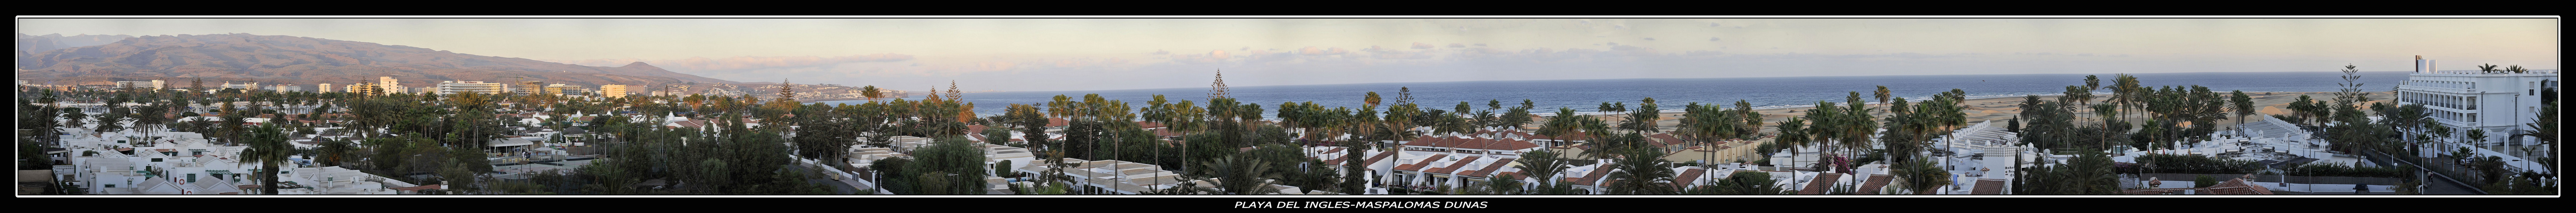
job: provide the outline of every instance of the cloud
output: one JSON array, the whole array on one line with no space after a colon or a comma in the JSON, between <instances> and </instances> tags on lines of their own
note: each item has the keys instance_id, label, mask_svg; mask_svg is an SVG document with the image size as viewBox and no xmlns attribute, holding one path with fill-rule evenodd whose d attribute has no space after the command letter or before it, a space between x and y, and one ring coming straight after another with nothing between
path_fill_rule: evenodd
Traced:
<instances>
[{"instance_id":1,"label":"cloud","mask_svg":"<svg viewBox=\"0 0 2576 213\"><path fill-rule=\"evenodd\" d=\"M1472 45L1480 47L1488 46L1485 44L1481 43L1477 43Z\"/></svg>"},{"instance_id":2,"label":"cloud","mask_svg":"<svg viewBox=\"0 0 2576 213\"><path fill-rule=\"evenodd\" d=\"M1238 50L1248 50L1246 51L1250 50L1250 47L1246 46Z\"/></svg>"},{"instance_id":3,"label":"cloud","mask_svg":"<svg viewBox=\"0 0 2576 213\"><path fill-rule=\"evenodd\" d=\"M1711 41L1720 41L1720 38L1716 37L1712 37L1708 40Z\"/></svg>"},{"instance_id":4,"label":"cloud","mask_svg":"<svg viewBox=\"0 0 2576 213\"><path fill-rule=\"evenodd\" d=\"M846 63L889 62L908 61L914 59L913 55L885 53L876 54L829 57L801 56L752 56L721 58L694 57L683 59L649 60L635 59L599 59L568 61L558 62L592 66L620 66L634 62L642 62L674 71L683 72L697 72L730 71L759 69L827 66Z\"/></svg>"},{"instance_id":5,"label":"cloud","mask_svg":"<svg viewBox=\"0 0 2576 213\"><path fill-rule=\"evenodd\" d=\"M1429 44L1418 42L1414 42L1411 46L1412 49L1429 49L1434 47L1435 46Z\"/></svg>"},{"instance_id":6,"label":"cloud","mask_svg":"<svg viewBox=\"0 0 2576 213\"><path fill-rule=\"evenodd\" d=\"M1712 27L1718 27L1721 25L1718 23L1710 23L1709 26Z\"/></svg>"},{"instance_id":7,"label":"cloud","mask_svg":"<svg viewBox=\"0 0 2576 213\"><path fill-rule=\"evenodd\" d=\"M1169 51L1163 50L1157 50L1157 51L1150 54L1155 55L1164 55L1169 54Z\"/></svg>"},{"instance_id":8,"label":"cloud","mask_svg":"<svg viewBox=\"0 0 2576 213\"><path fill-rule=\"evenodd\" d=\"M1224 51L1220 50L1216 50L1211 52L1212 57L1216 58L1217 59L1224 59L1229 58L1229 54ZM1244 48L1247 49L1249 48Z\"/></svg>"},{"instance_id":9,"label":"cloud","mask_svg":"<svg viewBox=\"0 0 2576 213\"><path fill-rule=\"evenodd\" d=\"M1323 55L1335 55L1348 53L1348 50L1337 47L1329 48L1321 48L1309 46L1309 47L1300 48L1294 53L1301 55L1314 55L1318 56Z\"/></svg>"},{"instance_id":10,"label":"cloud","mask_svg":"<svg viewBox=\"0 0 2576 213\"><path fill-rule=\"evenodd\" d=\"M2088 53L2085 53L2081 54L2077 54L2077 56L2094 56L2094 54Z\"/></svg>"},{"instance_id":11,"label":"cloud","mask_svg":"<svg viewBox=\"0 0 2576 213\"><path fill-rule=\"evenodd\" d=\"M1447 47L1452 48L1463 48L1466 46L1465 45L1458 43L1454 43L1447 45Z\"/></svg>"},{"instance_id":12,"label":"cloud","mask_svg":"<svg viewBox=\"0 0 2576 213\"><path fill-rule=\"evenodd\" d=\"M1656 40L1656 39L1651 37L1647 37L1643 39L1645 40L1652 41Z\"/></svg>"}]
</instances>

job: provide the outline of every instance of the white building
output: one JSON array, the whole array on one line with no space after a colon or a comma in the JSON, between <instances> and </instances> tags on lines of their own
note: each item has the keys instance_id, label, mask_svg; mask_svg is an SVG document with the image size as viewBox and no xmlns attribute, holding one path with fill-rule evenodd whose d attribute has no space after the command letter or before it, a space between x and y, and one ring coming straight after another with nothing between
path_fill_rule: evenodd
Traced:
<instances>
[{"instance_id":1,"label":"white building","mask_svg":"<svg viewBox=\"0 0 2576 213\"><path fill-rule=\"evenodd\" d=\"M333 87L335 84L325 83L320 83L322 84L317 84L315 92L320 93L339 92L338 88Z\"/></svg>"},{"instance_id":2,"label":"white building","mask_svg":"<svg viewBox=\"0 0 2576 213\"><path fill-rule=\"evenodd\" d=\"M2532 123L2541 104L2541 91L2560 87L2559 74L2556 70L2527 71L2523 72L2459 70L2444 71L2435 69L2434 60L2423 60L2421 56L2417 56L2418 69L2396 88L2398 104L2423 104L2437 123L2454 129L2452 144L2482 148L2516 157L2540 153L2527 153L2522 149L2531 147L2535 141L2526 137L2510 137L2511 133L2527 128L2523 124ZM2487 138L2467 138L2468 130L2485 130ZM2457 148L2441 147L2446 150Z\"/></svg>"},{"instance_id":3,"label":"white building","mask_svg":"<svg viewBox=\"0 0 2576 213\"><path fill-rule=\"evenodd\" d=\"M278 92L298 92L302 90L302 87L299 85L285 84L279 85L271 85L266 88L270 90Z\"/></svg>"},{"instance_id":4,"label":"white building","mask_svg":"<svg viewBox=\"0 0 2576 213\"><path fill-rule=\"evenodd\" d=\"M447 95L462 93L498 94L505 91L502 83L489 83L478 81L443 81L437 84L436 94Z\"/></svg>"}]
</instances>

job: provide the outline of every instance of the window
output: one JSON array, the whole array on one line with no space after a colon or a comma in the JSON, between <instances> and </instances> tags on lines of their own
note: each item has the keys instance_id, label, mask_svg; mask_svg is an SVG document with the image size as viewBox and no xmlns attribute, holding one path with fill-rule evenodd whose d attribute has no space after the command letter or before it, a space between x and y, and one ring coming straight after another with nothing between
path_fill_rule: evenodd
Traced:
<instances>
[{"instance_id":1,"label":"window","mask_svg":"<svg viewBox=\"0 0 2576 213\"><path fill-rule=\"evenodd\" d=\"M150 162L164 162L164 159L160 158L154 158L150 159Z\"/></svg>"},{"instance_id":2,"label":"window","mask_svg":"<svg viewBox=\"0 0 2576 213\"><path fill-rule=\"evenodd\" d=\"M191 183L193 183L197 182L197 178L198 174L187 174L187 181Z\"/></svg>"},{"instance_id":3,"label":"window","mask_svg":"<svg viewBox=\"0 0 2576 213\"><path fill-rule=\"evenodd\" d=\"M115 184L105 184L103 188L115 188L118 186Z\"/></svg>"}]
</instances>

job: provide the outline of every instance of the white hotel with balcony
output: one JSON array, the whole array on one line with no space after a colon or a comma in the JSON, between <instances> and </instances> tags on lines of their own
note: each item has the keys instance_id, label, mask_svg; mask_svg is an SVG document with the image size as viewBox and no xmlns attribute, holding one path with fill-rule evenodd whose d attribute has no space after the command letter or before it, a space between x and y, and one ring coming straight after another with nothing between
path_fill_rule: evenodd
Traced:
<instances>
[{"instance_id":1,"label":"white hotel with balcony","mask_svg":"<svg viewBox=\"0 0 2576 213\"><path fill-rule=\"evenodd\" d=\"M2523 125L2534 123L2535 116L2541 109L2544 91L2559 88L2559 70L2505 71L2453 70L2436 70L2435 60L2425 60L2418 56L2416 70L2396 88L2398 104L2421 104L2426 106L2436 123L2455 129L2445 144L2428 150L2447 152L2461 146L2481 148L2480 155L2504 155L2508 158L2544 154L2531 137L2512 137L2512 133L2529 128ZM2486 130L2485 138L2469 138L2466 133L2471 130Z\"/></svg>"}]
</instances>

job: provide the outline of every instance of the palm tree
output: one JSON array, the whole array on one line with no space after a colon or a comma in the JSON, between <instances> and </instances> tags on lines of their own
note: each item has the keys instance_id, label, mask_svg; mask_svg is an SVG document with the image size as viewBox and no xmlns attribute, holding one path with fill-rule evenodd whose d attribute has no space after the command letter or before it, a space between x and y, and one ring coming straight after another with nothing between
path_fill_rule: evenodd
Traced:
<instances>
[{"instance_id":1,"label":"palm tree","mask_svg":"<svg viewBox=\"0 0 2576 213\"><path fill-rule=\"evenodd\" d=\"M2114 91L2115 95L2112 102L2120 103L2124 109L2132 107L2144 101L2143 97L2138 97L2146 94L2145 91L2141 91L2143 88L2136 77L2126 74L2117 74L2111 87Z\"/></svg>"},{"instance_id":2,"label":"palm tree","mask_svg":"<svg viewBox=\"0 0 2576 213\"><path fill-rule=\"evenodd\" d=\"M1610 188L1610 194L1671 194L1675 192L1674 179L1676 175L1672 169L1670 163L1660 158L1662 152L1659 147L1649 147L1621 149L1618 161L1613 168L1616 172L1610 174L1608 178L1615 182Z\"/></svg>"},{"instance_id":3,"label":"palm tree","mask_svg":"<svg viewBox=\"0 0 2576 213\"><path fill-rule=\"evenodd\" d=\"M2465 136L2469 143L2473 145L2481 145L2489 140L2486 136L2488 135L2484 129L2470 129Z\"/></svg>"},{"instance_id":4,"label":"palm tree","mask_svg":"<svg viewBox=\"0 0 2576 213\"><path fill-rule=\"evenodd\" d=\"M1580 127L1580 120L1575 118L1574 111L1570 108L1561 108L1558 113L1543 124L1537 133L1542 135L1546 135L1559 142L1572 143L1567 137L1575 135ZM1557 147L1557 145L1549 145L1552 147Z\"/></svg>"},{"instance_id":5,"label":"palm tree","mask_svg":"<svg viewBox=\"0 0 2576 213\"><path fill-rule=\"evenodd\" d=\"M1791 117L1775 125L1781 135L1775 139L1775 143L1780 147L1786 148L1788 153L1792 156L1788 162L1773 162L1776 164L1788 164L1792 167L1801 167L1804 165L1794 165L1798 154L1797 150L1798 146L1802 146L1812 142L1809 138L1808 133L1803 127L1807 125L1805 120L1801 117Z\"/></svg>"},{"instance_id":6,"label":"palm tree","mask_svg":"<svg viewBox=\"0 0 2576 213\"><path fill-rule=\"evenodd\" d=\"M1512 166L1535 179L1540 188L1551 188L1557 185L1561 173L1571 166L1555 152L1542 149L1524 153L1521 159L1515 160L1519 164Z\"/></svg>"},{"instance_id":7,"label":"palm tree","mask_svg":"<svg viewBox=\"0 0 2576 213\"><path fill-rule=\"evenodd\" d=\"M1919 194L1929 194L1936 193L1942 186L1950 185L1951 181L1948 172L1931 163L1932 159L1914 159L1899 163L1898 168L1893 171L1896 177L1905 181L1899 182L1907 189Z\"/></svg>"},{"instance_id":8,"label":"palm tree","mask_svg":"<svg viewBox=\"0 0 2576 213\"><path fill-rule=\"evenodd\" d=\"M1891 97L1891 92L1888 87L1883 85L1879 85L1873 94L1876 99L1881 104L1887 104Z\"/></svg>"},{"instance_id":9,"label":"palm tree","mask_svg":"<svg viewBox=\"0 0 2576 213\"><path fill-rule=\"evenodd\" d=\"M2246 116L2248 116L2254 113L2254 108L2252 98L2248 95L2240 90L2231 91L2229 98L2232 108L2235 112L2239 125L2243 124Z\"/></svg>"},{"instance_id":10,"label":"palm tree","mask_svg":"<svg viewBox=\"0 0 2576 213\"><path fill-rule=\"evenodd\" d=\"M272 123L253 128L246 138L249 145L243 151L241 164L259 164L261 168L257 172L261 181L262 194L277 195L278 184L277 174L281 170L280 165L287 162L287 157L294 152L293 147L287 143L287 139L282 130Z\"/></svg>"},{"instance_id":11,"label":"palm tree","mask_svg":"<svg viewBox=\"0 0 2576 213\"><path fill-rule=\"evenodd\" d=\"M2552 159L2538 159L2539 161L2551 165L2550 171L2558 171L2555 165L2554 156L2556 152L2554 145L2556 141L2559 128L2558 117L2558 102L2553 101L2543 105L2538 112L2533 123L2525 124L2526 128L2517 131L2510 137L2518 137L2529 136L2534 137L2537 144L2546 146L2550 150L2543 150L2546 158Z\"/></svg>"},{"instance_id":12,"label":"palm tree","mask_svg":"<svg viewBox=\"0 0 2576 213\"><path fill-rule=\"evenodd\" d=\"M1367 106L1374 107L1379 105L1382 100L1378 94L1372 91L1373 92L1367 92L1364 98L1364 102Z\"/></svg>"}]
</instances>

